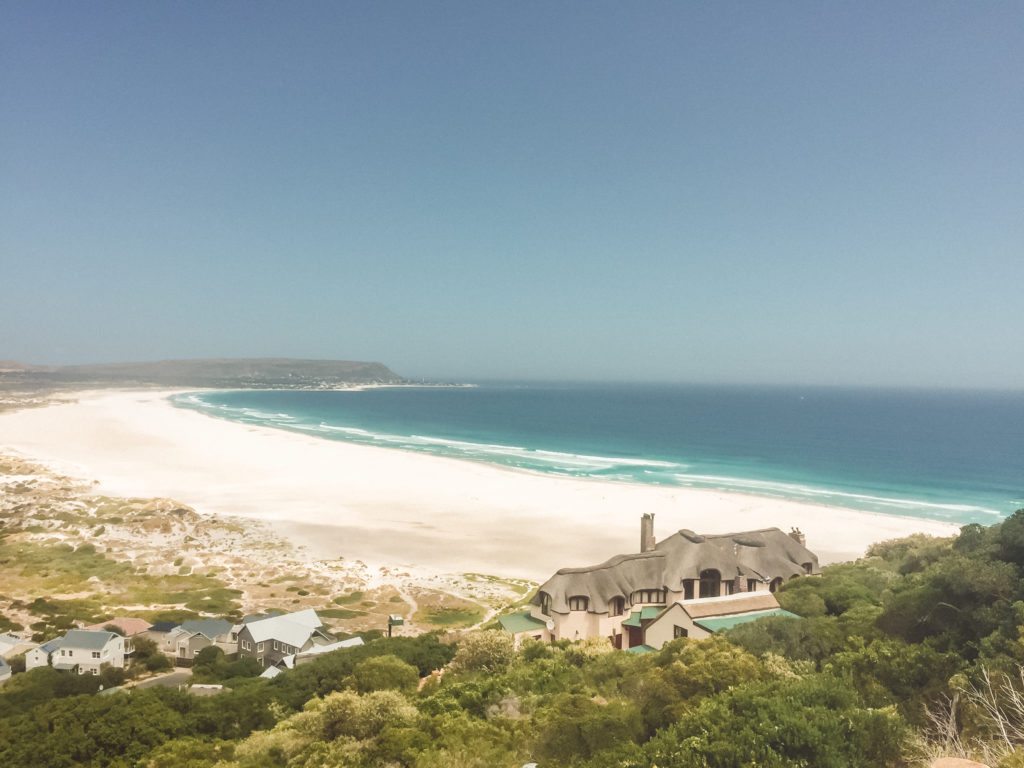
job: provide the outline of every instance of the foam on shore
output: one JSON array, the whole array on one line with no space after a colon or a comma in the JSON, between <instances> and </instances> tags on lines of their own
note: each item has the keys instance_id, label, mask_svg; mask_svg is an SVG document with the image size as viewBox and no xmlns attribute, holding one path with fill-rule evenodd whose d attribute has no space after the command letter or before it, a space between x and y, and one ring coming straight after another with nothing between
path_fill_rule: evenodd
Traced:
<instances>
[{"instance_id":1,"label":"foam on shore","mask_svg":"<svg viewBox=\"0 0 1024 768\"><path fill-rule=\"evenodd\" d=\"M653 511L662 536L684 527L709 533L768 527L800 527L808 536L808 545L826 561L856 558L873 542L917 532L948 536L956 526L923 519L880 514L751 494L544 475L404 450L327 440L307 434L211 418L195 411L173 407L167 398L176 392L147 390L83 392L77 402L0 414L0 450L13 450L73 475L99 481L99 491L119 495L172 497L205 512L272 521L281 534L307 546L317 557L359 559L377 563L420 565L452 572L473 571L541 579L562 566L587 565L637 548L639 514Z\"/></svg>"}]
</instances>

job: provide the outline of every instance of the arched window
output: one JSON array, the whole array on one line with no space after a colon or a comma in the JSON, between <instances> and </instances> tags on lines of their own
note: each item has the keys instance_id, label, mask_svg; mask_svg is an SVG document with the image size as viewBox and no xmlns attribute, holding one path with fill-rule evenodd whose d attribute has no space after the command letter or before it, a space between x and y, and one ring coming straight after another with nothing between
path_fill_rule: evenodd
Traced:
<instances>
[{"instance_id":1,"label":"arched window","mask_svg":"<svg viewBox=\"0 0 1024 768\"><path fill-rule=\"evenodd\" d=\"M718 597L721 593L721 575L719 571L714 569L707 569L700 572L699 598Z\"/></svg>"},{"instance_id":2,"label":"arched window","mask_svg":"<svg viewBox=\"0 0 1024 768\"><path fill-rule=\"evenodd\" d=\"M802 564L802 566L806 574L811 574L813 570L813 565L810 561Z\"/></svg>"},{"instance_id":3,"label":"arched window","mask_svg":"<svg viewBox=\"0 0 1024 768\"><path fill-rule=\"evenodd\" d=\"M625 609L625 598L621 596L618 596L611 599L609 603L609 616L619 616L623 614Z\"/></svg>"},{"instance_id":4,"label":"arched window","mask_svg":"<svg viewBox=\"0 0 1024 768\"><path fill-rule=\"evenodd\" d=\"M584 596L573 596L568 599L568 602L570 611L586 611L588 607L589 598Z\"/></svg>"},{"instance_id":5,"label":"arched window","mask_svg":"<svg viewBox=\"0 0 1024 768\"><path fill-rule=\"evenodd\" d=\"M551 609L551 598L549 594L542 592L539 593L540 601L541 611L543 615L550 615Z\"/></svg>"},{"instance_id":6,"label":"arched window","mask_svg":"<svg viewBox=\"0 0 1024 768\"><path fill-rule=\"evenodd\" d=\"M777 577L772 579L769 585L769 589L771 593L777 592L782 585L783 581L782 577Z\"/></svg>"}]
</instances>

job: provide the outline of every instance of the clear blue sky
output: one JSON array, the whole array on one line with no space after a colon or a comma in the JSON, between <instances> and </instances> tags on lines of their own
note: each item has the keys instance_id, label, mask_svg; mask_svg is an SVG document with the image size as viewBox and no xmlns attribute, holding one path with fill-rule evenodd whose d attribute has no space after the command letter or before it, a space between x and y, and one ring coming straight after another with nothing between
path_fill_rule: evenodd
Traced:
<instances>
[{"instance_id":1,"label":"clear blue sky","mask_svg":"<svg viewBox=\"0 0 1024 768\"><path fill-rule=\"evenodd\" d=\"M408 376L667 380L1024 387L1024 3L894 2L890 3L478 3L91 3L2 2L0 10L0 358L52 363L220 356L297 356L380 360Z\"/></svg>"}]
</instances>

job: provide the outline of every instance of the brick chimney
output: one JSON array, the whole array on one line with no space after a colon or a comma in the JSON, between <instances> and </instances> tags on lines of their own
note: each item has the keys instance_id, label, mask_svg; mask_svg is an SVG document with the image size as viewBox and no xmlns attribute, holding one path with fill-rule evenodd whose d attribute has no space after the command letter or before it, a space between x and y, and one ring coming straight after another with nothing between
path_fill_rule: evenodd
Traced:
<instances>
[{"instance_id":1,"label":"brick chimney","mask_svg":"<svg viewBox=\"0 0 1024 768\"><path fill-rule=\"evenodd\" d=\"M801 532L799 528L793 527L788 535L802 546L806 547L806 536Z\"/></svg>"},{"instance_id":2,"label":"brick chimney","mask_svg":"<svg viewBox=\"0 0 1024 768\"><path fill-rule=\"evenodd\" d=\"M654 531L654 513L644 513L641 519L641 531L640 552L647 552L654 551L656 542Z\"/></svg>"}]
</instances>

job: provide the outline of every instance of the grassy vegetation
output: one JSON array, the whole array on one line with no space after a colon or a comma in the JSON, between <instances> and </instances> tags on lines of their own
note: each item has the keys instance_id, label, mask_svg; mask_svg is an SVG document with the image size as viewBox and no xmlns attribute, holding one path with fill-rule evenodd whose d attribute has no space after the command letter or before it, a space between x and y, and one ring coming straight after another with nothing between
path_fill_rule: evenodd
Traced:
<instances>
[{"instance_id":1,"label":"grassy vegetation","mask_svg":"<svg viewBox=\"0 0 1024 768\"><path fill-rule=\"evenodd\" d=\"M355 609L333 608L329 608L316 611L321 618L344 619L349 619L367 615L365 611Z\"/></svg>"},{"instance_id":2,"label":"grassy vegetation","mask_svg":"<svg viewBox=\"0 0 1024 768\"><path fill-rule=\"evenodd\" d=\"M30 625L39 640L69 628L76 622L95 623L109 617L112 609L120 605L152 605L155 611L185 609L192 614L238 615L240 611L239 599L243 592L228 587L215 577L191 573L157 576L141 572L129 564L116 562L98 551L91 543L73 547L65 543L28 542L0 539L0 567L4 572L4 586L13 595L52 595L26 603L14 601L11 607L24 608L40 619Z\"/></svg>"},{"instance_id":3,"label":"grassy vegetation","mask_svg":"<svg viewBox=\"0 0 1024 768\"><path fill-rule=\"evenodd\" d=\"M104 581L123 582L135 573L130 565L117 563L98 553L93 545L86 544L80 545L76 548L64 543L45 544L4 540L0 540L0 566L5 574L5 588L13 592L21 585L31 585L32 590L17 590L22 592L29 591L37 594L70 593L82 591L91 576Z\"/></svg>"},{"instance_id":4,"label":"grassy vegetation","mask_svg":"<svg viewBox=\"0 0 1024 768\"><path fill-rule=\"evenodd\" d=\"M339 596L334 598L333 602L338 605L349 605L361 601L365 594L361 591L355 591L346 595Z\"/></svg>"},{"instance_id":5,"label":"grassy vegetation","mask_svg":"<svg viewBox=\"0 0 1024 768\"><path fill-rule=\"evenodd\" d=\"M484 615L483 607L451 607L435 606L424 610L416 614L417 620L429 626L450 628L465 627L473 626L481 621Z\"/></svg>"}]
</instances>

